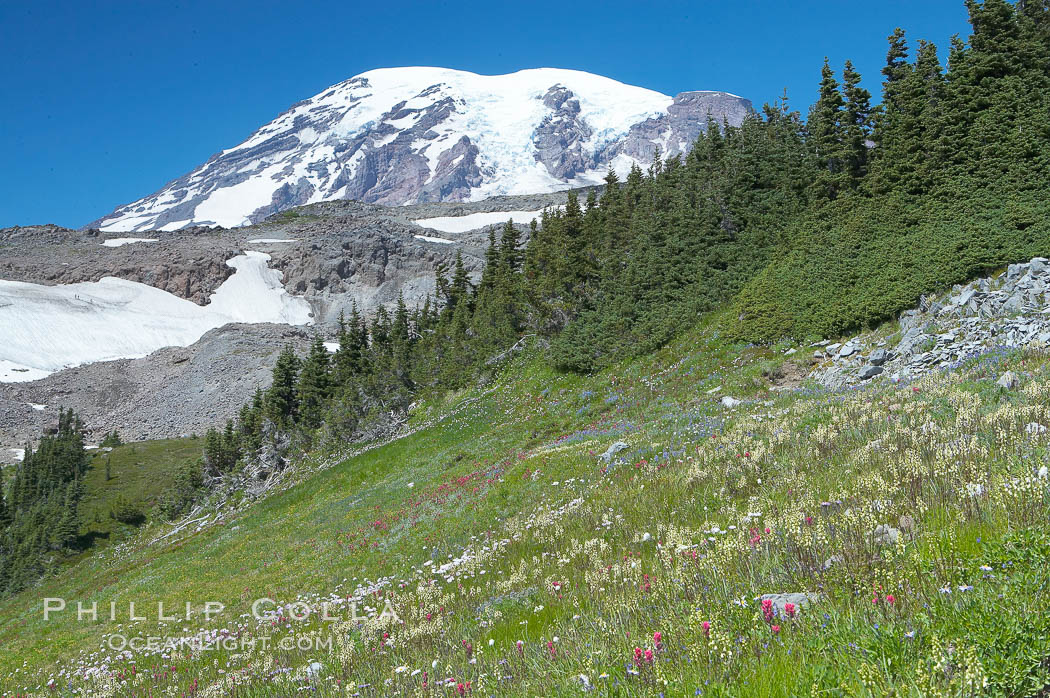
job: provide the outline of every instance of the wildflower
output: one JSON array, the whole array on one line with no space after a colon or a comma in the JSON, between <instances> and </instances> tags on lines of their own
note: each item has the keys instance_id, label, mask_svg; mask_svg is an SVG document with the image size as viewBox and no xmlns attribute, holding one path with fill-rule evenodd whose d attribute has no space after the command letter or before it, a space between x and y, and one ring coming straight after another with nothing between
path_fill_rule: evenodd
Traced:
<instances>
[{"instance_id":1,"label":"wildflower","mask_svg":"<svg viewBox=\"0 0 1050 698\"><path fill-rule=\"evenodd\" d=\"M488 646L491 647L494 645L494 639L491 639L491 637L488 641Z\"/></svg>"},{"instance_id":2,"label":"wildflower","mask_svg":"<svg viewBox=\"0 0 1050 698\"><path fill-rule=\"evenodd\" d=\"M973 586L969 585L958 585L958 590L962 592L972 591L973 590Z\"/></svg>"},{"instance_id":3,"label":"wildflower","mask_svg":"<svg viewBox=\"0 0 1050 698\"><path fill-rule=\"evenodd\" d=\"M648 649L647 649L644 654L645 660L648 664L653 662L653 651Z\"/></svg>"},{"instance_id":4,"label":"wildflower","mask_svg":"<svg viewBox=\"0 0 1050 698\"><path fill-rule=\"evenodd\" d=\"M701 627L705 637L710 637L710 629L711 625L710 622L705 620L701 623Z\"/></svg>"},{"instance_id":5,"label":"wildflower","mask_svg":"<svg viewBox=\"0 0 1050 698\"><path fill-rule=\"evenodd\" d=\"M774 617L773 602L771 599L764 599L761 604L764 620L768 623L770 623Z\"/></svg>"},{"instance_id":6,"label":"wildflower","mask_svg":"<svg viewBox=\"0 0 1050 698\"><path fill-rule=\"evenodd\" d=\"M780 630L780 626L778 625L772 625L771 628L773 634L778 634Z\"/></svg>"},{"instance_id":7,"label":"wildflower","mask_svg":"<svg viewBox=\"0 0 1050 698\"><path fill-rule=\"evenodd\" d=\"M895 597L891 594L887 594L885 598L885 600L888 604L893 605L895 601Z\"/></svg>"},{"instance_id":8,"label":"wildflower","mask_svg":"<svg viewBox=\"0 0 1050 698\"><path fill-rule=\"evenodd\" d=\"M662 634L658 631L654 633L653 637L654 643L658 648L660 646L662 638Z\"/></svg>"},{"instance_id":9,"label":"wildflower","mask_svg":"<svg viewBox=\"0 0 1050 698\"><path fill-rule=\"evenodd\" d=\"M634 652L635 662L640 664L643 654L643 650L639 647L635 647Z\"/></svg>"},{"instance_id":10,"label":"wildflower","mask_svg":"<svg viewBox=\"0 0 1050 698\"><path fill-rule=\"evenodd\" d=\"M516 642L516 646L519 653L519 655L523 655L524 643L521 639Z\"/></svg>"},{"instance_id":11,"label":"wildflower","mask_svg":"<svg viewBox=\"0 0 1050 698\"><path fill-rule=\"evenodd\" d=\"M796 613L796 606L792 603L786 603L784 607L785 612L789 618L794 618Z\"/></svg>"}]
</instances>

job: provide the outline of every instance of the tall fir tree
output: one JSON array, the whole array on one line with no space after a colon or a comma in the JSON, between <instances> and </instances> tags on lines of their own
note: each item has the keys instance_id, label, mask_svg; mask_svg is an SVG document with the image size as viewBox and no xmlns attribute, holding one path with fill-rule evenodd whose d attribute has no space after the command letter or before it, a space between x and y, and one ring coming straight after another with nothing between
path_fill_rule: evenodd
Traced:
<instances>
[{"instance_id":1,"label":"tall fir tree","mask_svg":"<svg viewBox=\"0 0 1050 698\"><path fill-rule=\"evenodd\" d=\"M296 388L301 363L291 346L286 346L279 355L273 370L273 380L271 386L266 393L265 408L266 415L278 426L288 426L296 422L298 411L298 394Z\"/></svg>"},{"instance_id":2,"label":"tall fir tree","mask_svg":"<svg viewBox=\"0 0 1050 698\"><path fill-rule=\"evenodd\" d=\"M320 427L331 390L331 384L329 372L329 353L322 339L319 335L313 342L306 359L302 363L298 381L298 400L299 420L303 427L310 430Z\"/></svg>"}]
</instances>

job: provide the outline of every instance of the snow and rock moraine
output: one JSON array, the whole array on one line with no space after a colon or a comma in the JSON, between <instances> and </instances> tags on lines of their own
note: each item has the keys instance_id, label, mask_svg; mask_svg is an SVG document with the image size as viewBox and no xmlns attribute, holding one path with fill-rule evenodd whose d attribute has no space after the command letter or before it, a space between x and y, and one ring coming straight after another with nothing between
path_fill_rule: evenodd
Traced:
<instances>
[{"instance_id":1,"label":"snow and rock moraine","mask_svg":"<svg viewBox=\"0 0 1050 698\"><path fill-rule=\"evenodd\" d=\"M54 286L0 280L0 334L5 338L0 347L0 382L38 380L57 370L93 362L145 356L163 347L192 345L208 331L229 323L282 323L300 326L311 322L311 308L305 299L288 294L282 285L280 272L268 268L269 255L259 252L246 252L227 261L235 273L220 285L205 307L145 284L107 276L98 281Z\"/></svg>"}]
</instances>

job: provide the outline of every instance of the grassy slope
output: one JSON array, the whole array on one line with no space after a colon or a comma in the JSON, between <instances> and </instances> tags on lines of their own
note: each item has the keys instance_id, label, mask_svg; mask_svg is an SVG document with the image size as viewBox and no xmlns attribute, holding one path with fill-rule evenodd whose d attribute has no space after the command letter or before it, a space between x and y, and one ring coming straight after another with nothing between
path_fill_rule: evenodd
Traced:
<instances>
[{"instance_id":1,"label":"grassy slope","mask_svg":"<svg viewBox=\"0 0 1050 698\"><path fill-rule=\"evenodd\" d=\"M73 680L83 695L286 695L309 684L327 695L456 694L436 682L453 679L484 695L552 695L577 693L585 679L603 694L795 695L816 688L830 695L970 695L992 689L1013 695L1034 694L1047 680L1050 622L1045 610L1050 554L1046 482L1030 475L1047 458L1046 437L1025 434L1028 422L1050 423L1050 368L1043 354L999 356L914 384L836 394L807 390L770 396L761 389L763 370L782 360L773 352L726 343L703 328L651 357L589 377L557 376L529 357L520 358L495 385L419 409L417 420L448 415L409 437L350 459L211 528L185 530L160 544L145 544L164 530L156 524L29 592L0 603L0 682L6 690L33 690L55 672L64 687L70 670L104 666L124 679ZM333 651L240 650L141 652L129 658L98 650L105 633L184 634L184 628L278 637L315 631L338 638ZM379 583L364 601L376 608L389 598L405 624L329 623L313 618L272 627L243 618L253 599L267 595L284 602L351 595L365 580ZM199 620L127 623L127 601L143 609L160 599L172 606L216 600L228 610L210 623ZM68 614L44 623L41 599L51 596L118 605L118 622L78 623ZM822 590L826 599L792 619L765 621L755 597L763 592ZM916 531L892 546L876 546L869 535L876 524L913 517ZM615 439L628 441L627 463L603 472L597 456ZM995 378L1010 365L1027 376L1022 390L1007 393L993 386ZM730 413L717 404L723 393L756 399ZM451 559L460 563L440 573L431 571ZM822 571L832 554L845 561Z\"/></svg>"},{"instance_id":2,"label":"grassy slope","mask_svg":"<svg viewBox=\"0 0 1050 698\"><path fill-rule=\"evenodd\" d=\"M193 462L201 456L202 444L199 439L186 438L151 441L117 446L109 452L101 450L95 451L84 479L85 494L80 506L82 540L97 546L120 541L133 533L134 527L116 521L109 516L120 495L148 515L156 505L160 494L172 483L174 473L181 464ZM110 460L110 480L106 479L106 460Z\"/></svg>"}]
</instances>

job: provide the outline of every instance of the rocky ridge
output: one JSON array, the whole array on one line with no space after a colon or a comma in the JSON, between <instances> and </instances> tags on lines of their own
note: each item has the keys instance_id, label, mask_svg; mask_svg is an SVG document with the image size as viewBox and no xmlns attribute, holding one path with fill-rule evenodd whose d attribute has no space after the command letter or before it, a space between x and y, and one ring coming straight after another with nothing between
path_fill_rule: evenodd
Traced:
<instances>
[{"instance_id":1,"label":"rocky ridge","mask_svg":"<svg viewBox=\"0 0 1050 698\"><path fill-rule=\"evenodd\" d=\"M354 77L296 104L236 146L224 150L155 193L119 208L88 225L107 231L176 230L196 225L235 227L259 222L275 213L309 203L347 199L390 205L435 201L474 201L497 195L557 191L601 182L610 166L624 175L633 163L647 168L658 150L669 155L686 152L711 120L738 125L753 111L750 101L725 92L692 91L670 96L579 71L544 68L490 76L440 68L414 67L373 70Z\"/></svg>"},{"instance_id":2,"label":"rocky ridge","mask_svg":"<svg viewBox=\"0 0 1050 698\"><path fill-rule=\"evenodd\" d=\"M874 333L854 337L844 342L824 341L812 346L814 367L811 376L826 387L837 388L859 384L879 377L896 381L912 379L933 370L947 368L960 361L989 351L996 347L1019 348L1035 343L1050 346L1050 260L1036 257L1029 262L1010 265L1004 273L953 287L950 293L940 297L922 297L918 307L900 314L897 332L883 338Z\"/></svg>"}]
</instances>

